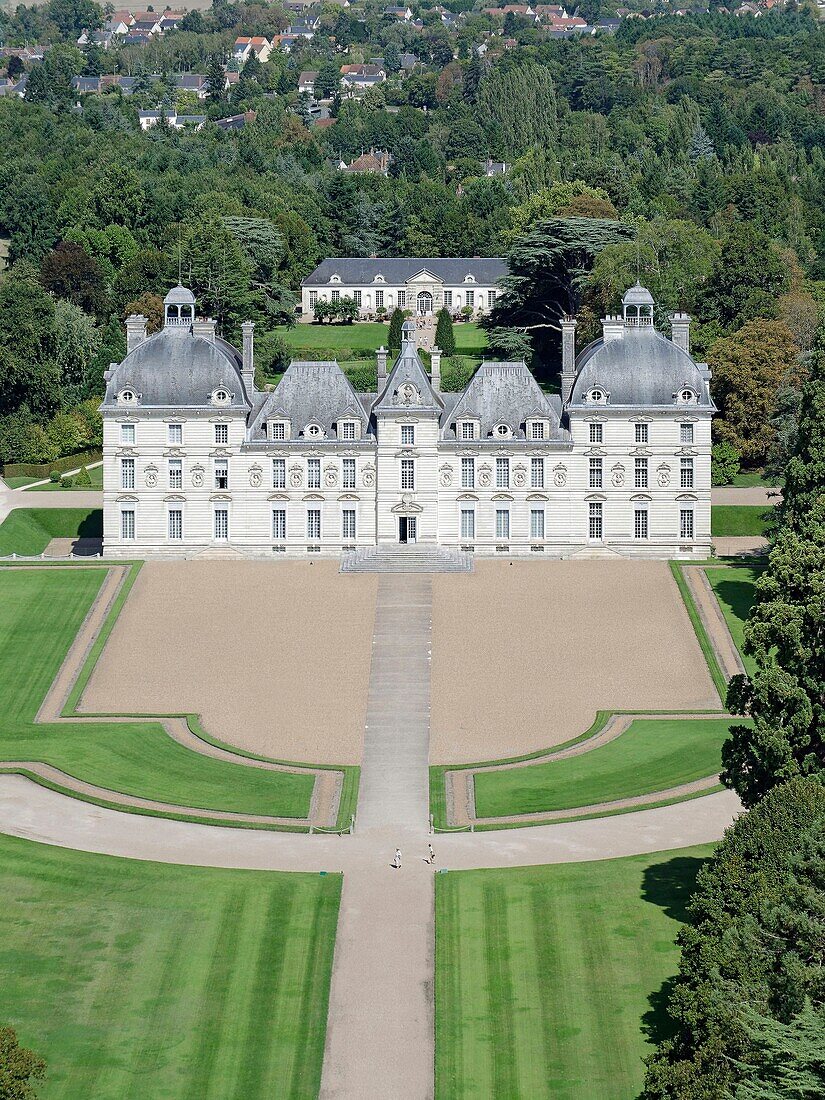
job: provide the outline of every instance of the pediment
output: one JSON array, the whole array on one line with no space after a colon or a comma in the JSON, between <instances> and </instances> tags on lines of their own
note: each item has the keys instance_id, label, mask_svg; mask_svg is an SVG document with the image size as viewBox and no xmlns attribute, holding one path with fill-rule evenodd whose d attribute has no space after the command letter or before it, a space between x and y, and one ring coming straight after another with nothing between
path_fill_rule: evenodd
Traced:
<instances>
[{"instance_id":1,"label":"pediment","mask_svg":"<svg viewBox=\"0 0 825 1100\"><path fill-rule=\"evenodd\" d=\"M443 280L428 269L424 268L417 272L406 280L407 285L414 283L433 283L443 284Z\"/></svg>"}]
</instances>

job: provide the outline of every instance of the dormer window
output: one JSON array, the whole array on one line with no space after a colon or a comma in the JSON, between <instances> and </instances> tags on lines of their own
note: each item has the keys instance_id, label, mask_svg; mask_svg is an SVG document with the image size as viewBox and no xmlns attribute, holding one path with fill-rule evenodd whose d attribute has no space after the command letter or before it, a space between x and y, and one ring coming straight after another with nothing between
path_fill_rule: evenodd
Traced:
<instances>
[{"instance_id":1,"label":"dormer window","mask_svg":"<svg viewBox=\"0 0 825 1100\"><path fill-rule=\"evenodd\" d=\"M352 441L358 439L358 425L356 421L352 420L346 420L339 423L338 427L339 437L343 440Z\"/></svg>"},{"instance_id":2,"label":"dormer window","mask_svg":"<svg viewBox=\"0 0 825 1100\"><path fill-rule=\"evenodd\" d=\"M463 440L473 440L475 437L475 424L471 421L462 421L460 425L460 438Z\"/></svg>"},{"instance_id":3,"label":"dormer window","mask_svg":"<svg viewBox=\"0 0 825 1100\"><path fill-rule=\"evenodd\" d=\"M284 421L270 421L268 435L271 440L276 441L285 441L288 437L287 423Z\"/></svg>"},{"instance_id":4,"label":"dormer window","mask_svg":"<svg viewBox=\"0 0 825 1100\"><path fill-rule=\"evenodd\" d=\"M376 283L382 283L382 284L386 282L385 277L380 272L375 275L373 282Z\"/></svg>"},{"instance_id":5,"label":"dormer window","mask_svg":"<svg viewBox=\"0 0 825 1100\"><path fill-rule=\"evenodd\" d=\"M120 404L131 404L135 403L137 399L134 391L130 389L125 389L119 393L118 400Z\"/></svg>"},{"instance_id":6,"label":"dormer window","mask_svg":"<svg viewBox=\"0 0 825 1100\"><path fill-rule=\"evenodd\" d=\"M509 426L503 423L495 426L493 434L496 438L501 439L509 438L511 432Z\"/></svg>"},{"instance_id":7,"label":"dormer window","mask_svg":"<svg viewBox=\"0 0 825 1100\"><path fill-rule=\"evenodd\" d=\"M340 274L336 273L330 277L329 283L340 284L342 280Z\"/></svg>"},{"instance_id":8,"label":"dormer window","mask_svg":"<svg viewBox=\"0 0 825 1100\"><path fill-rule=\"evenodd\" d=\"M544 440L546 436L545 423L542 421L531 421L529 424L529 439L536 441Z\"/></svg>"},{"instance_id":9,"label":"dormer window","mask_svg":"<svg viewBox=\"0 0 825 1100\"><path fill-rule=\"evenodd\" d=\"M464 278L463 283L476 283L475 277L471 273L467 273Z\"/></svg>"},{"instance_id":10,"label":"dormer window","mask_svg":"<svg viewBox=\"0 0 825 1100\"><path fill-rule=\"evenodd\" d=\"M212 393L212 403L218 405L223 405L228 403L230 399L230 395L228 391L222 388L220 388Z\"/></svg>"},{"instance_id":11,"label":"dormer window","mask_svg":"<svg viewBox=\"0 0 825 1100\"><path fill-rule=\"evenodd\" d=\"M587 396L589 402L596 404L604 404L607 400L606 392L602 389L598 388L593 388Z\"/></svg>"},{"instance_id":12,"label":"dormer window","mask_svg":"<svg viewBox=\"0 0 825 1100\"><path fill-rule=\"evenodd\" d=\"M311 424L306 427L304 433L305 437L312 439L319 439L323 437L323 430L318 424Z\"/></svg>"},{"instance_id":13,"label":"dormer window","mask_svg":"<svg viewBox=\"0 0 825 1100\"><path fill-rule=\"evenodd\" d=\"M682 404L695 403L697 400L697 395L691 388L684 388L679 392L678 399Z\"/></svg>"}]
</instances>

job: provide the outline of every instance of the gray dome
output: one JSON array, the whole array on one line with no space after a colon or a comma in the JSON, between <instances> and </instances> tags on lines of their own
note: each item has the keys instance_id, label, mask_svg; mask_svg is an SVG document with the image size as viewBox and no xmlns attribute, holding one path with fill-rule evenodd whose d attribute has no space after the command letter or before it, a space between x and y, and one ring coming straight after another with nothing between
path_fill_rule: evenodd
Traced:
<instances>
[{"instance_id":1,"label":"gray dome","mask_svg":"<svg viewBox=\"0 0 825 1100\"><path fill-rule=\"evenodd\" d=\"M680 390L688 388L698 395L698 407L712 407L701 373L691 356L651 328L627 328L622 337L605 342L601 339L595 341L580 354L577 363L577 374L571 396L571 404L592 406L585 398L593 388L603 388L609 395L608 406L673 406Z\"/></svg>"},{"instance_id":2,"label":"gray dome","mask_svg":"<svg viewBox=\"0 0 825 1100\"><path fill-rule=\"evenodd\" d=\"M654 300L650 291L637 282L634 286L628 289L622 299L623 306L633 305L637 306L642 305L654 306Z\"/></svg>"},{"instance_id":3,"label":"gray dome","mask_svg":"<svg viewBox=\"0 0 825 1100\"><path fill-rule=\"evenodd\" d=\"M164 300L164 305L195 305L195 297L191 290L180 285L177 285L168 292Z\"/></svg>"},{"instance_id":4,"label":"gray dome","mask_svg":"<svg viewBox=\"0 0 825 1100\"><path fill-rule=\"evenodd\" d=\"M112 372L108 381L104 406L116 406L118 394L128 388L138 394L138 407L211 407L211 394L222 386L231 394L228 408L247 408L248 404L240 374L241 357L237 350L223 340L213 340L192 335L187 331L171 331L167 329L152 336L138 345Z\"/></svg>"}]
</instances>

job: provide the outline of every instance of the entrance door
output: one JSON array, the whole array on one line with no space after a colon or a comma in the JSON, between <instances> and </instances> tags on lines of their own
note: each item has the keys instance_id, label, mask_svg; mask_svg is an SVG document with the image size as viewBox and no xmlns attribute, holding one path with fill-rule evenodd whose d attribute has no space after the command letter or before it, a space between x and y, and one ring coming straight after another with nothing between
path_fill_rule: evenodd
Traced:
<instances>
[{"instance_id":1,"label":"entrance door","mask_svg":"<svg viewBox=\"0 0 825 1100\"><path fill-rule=\"evenodd\" d=\"M416 517L407 517L407 543L416 543L417 523Z\"/></svg>"},{"instance_id":2,"label":"entrance door","mask_svg":"<svg viewBox=\"0 0 825 1100\"><path fill-rule=\"evenodd\" d=\"M399 519L399 543L403 544L416 543L417 522L416 517L407 517L401 516Z\"/></svg>"},{"instance_id":3,"label":"entrance door","mask_svg":"<svg viewBox=\"0 0 825 1100\"><path fill-rule=\"evenodd\" d=\"M433 298L431 293L427 291L421 291L417 297L417 313L425 315L431 315L433 308Z\"/></svg>"}]
</instances>

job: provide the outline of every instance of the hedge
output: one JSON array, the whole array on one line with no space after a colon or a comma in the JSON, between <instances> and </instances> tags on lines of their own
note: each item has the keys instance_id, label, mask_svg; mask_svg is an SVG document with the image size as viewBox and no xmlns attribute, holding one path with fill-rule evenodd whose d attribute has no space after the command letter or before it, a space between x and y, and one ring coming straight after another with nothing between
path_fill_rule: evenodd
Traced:
<instances>
[{"instance_id":1,"label":"hedge","mask_svg":"<svg viewBox=\"0 0 825 1100\"><path fill-rule=\"evenodd\" d=\"M63 457L52 462L43 464L10 463L1 468L3 477L45 479L54 471L61 473L70 470L77 469L90 463L99 462L102 458L102 452L98 450L91 450Z\"/></svg>"}]
</instances>

